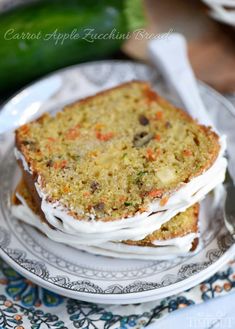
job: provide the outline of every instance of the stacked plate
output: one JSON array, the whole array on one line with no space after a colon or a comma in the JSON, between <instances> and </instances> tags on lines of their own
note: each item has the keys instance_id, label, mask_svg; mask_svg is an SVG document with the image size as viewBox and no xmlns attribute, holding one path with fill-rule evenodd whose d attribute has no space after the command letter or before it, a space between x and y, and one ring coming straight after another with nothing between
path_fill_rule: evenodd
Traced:
<instances>
[{"instance_id":1,"label":"stacked plate","mask_svg":"<svg viewBox=\"0 0 235 329\"><path fill-rule=\"evenodd\" d=\"M0 246L0 255L18 271L38 284L63 295L88 301L104 303L135 303L152 300L171 295L189 288L210 276L222 266L233 255L234 249L232 240L224 225L222 214L222 203L213 215L208 212L209 207L205 200L205 215L201 227L202 247L199 252L190 257L178 257L168 260L151 261L141 260L124 260L103 256L98 256L51 241L34 228L22 223L12 216L11 207L11 196L19 177L19 173L13 153L13 133L9 132L1 135L1 179ZM61 70L35 83L22 91L4 105L0 117L0 132L7 128L12 129L38 116L45 111L56 111L64 105L72 101L132 79L147 80L165 97L177 105L177 101L167 90L159 75L150 67L132 62L112 61L106 61L79 65ZM212 117L220 124L221 132L229 135L230 129L226 125L235 126L235 114L231 105L221 96L200 82L199 88L207 108L213 109Z\"/></svg>"}]
</instances>

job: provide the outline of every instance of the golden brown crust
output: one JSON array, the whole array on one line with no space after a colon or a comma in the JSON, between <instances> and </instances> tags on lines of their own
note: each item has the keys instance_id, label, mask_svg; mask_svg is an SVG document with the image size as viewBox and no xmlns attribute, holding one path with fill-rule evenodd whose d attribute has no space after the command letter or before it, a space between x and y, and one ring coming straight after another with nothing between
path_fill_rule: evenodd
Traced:
<instances>
[{"instance_id":1,"label":"golden brown crust","mask_svg":"<svg viewBox=\"0 0 235 329\"><path fill-rule=\"evenodd\" d=\"M106 90L101 91L95 94L79 100L72 103L66 106L65 105L64 111L69 110L72 108L74 108L81 104L84 104L88 102L93 99L94 99L98 96L105 95L109 93L110 91L114 91L124 87L132 84L133 83L138 83L147 88L150 88L150 84L148 82L139 80L131 80L133 81L126 82L120 85L115 86ZM158 94L156 93L155 93L156 95Z\"/></svg>"},{"instance_id":2,"label":"golden brown crust","mask_svg":"<svg viewBox=\"0 0 235 329\"><path fill-rule=\"evenodd\" d=\"M192 246L190 250L191 252L195 251L199 243L199 238L195 238L192 243Z\"/></svg>"},{"instance_id":3,"label":"golden brown crust","mask_svg":"<svg viewBox=\"0 0 235 329\"><path fill-rule=\"evenodd\" d=\"M55 229L47 220L45 217L44 213L42 211L39 203L40 202L39 198L32 195L37 191L32 190L31 186L30 184L30 188L28 188L27 179L25 175L25 173L23 173L23 175L14 192L12 196L12 201L13 205L17 205L16 206L21 204L21 202L17 197L16 195L17 193L23 197L27 204L30 209L37 215L38 215L41 221L49 226L50 228ZM36 202L35 203L35 199L39 201L39 202Z\"/></svg>"},{"instance_id":4,"label":"golden brown crust","mask_svg":"<svg viewBox=\"0 0 235 329\"><path fill-rule=\"evenodd\" d=\"M27 188L28 194L27 192L28 198L28 202L31 209L37 214L38 214L43 222L48 223L43 212L41 208L41 199L36 190L33 178L33 175L29 174L28 172L24 170L22 163L19 159L18 161L22 174L22 178L19 184L16 189L19 193L21 192L23 188ZM14 200L15 198L15 193L14 195Z\"/></svg>"}]
</instances>

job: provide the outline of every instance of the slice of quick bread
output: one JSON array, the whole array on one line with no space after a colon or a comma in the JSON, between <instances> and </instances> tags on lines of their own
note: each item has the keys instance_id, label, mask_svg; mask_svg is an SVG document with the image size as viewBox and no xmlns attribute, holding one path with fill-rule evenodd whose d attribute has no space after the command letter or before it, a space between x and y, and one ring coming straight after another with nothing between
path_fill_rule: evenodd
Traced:
<instances>
[{"instance_id":1,"label":"slice of quick bread","mask_svg":"<svg viewBox=\"0 0 235 329\"><path fill-rule=\"evenodd\" d=\"M65 208L71 216L78 220L89 220L92 213L94 220L111 221L132 216L138 212L144 212L150 203L157 199L161 199L162 204L167 203L169 195L177 190L184 183L201 174L211 167L218 155L220 147L218 137L210 128L200 125L184 112L170 104L151 89L149 83L138 81L133 81L79 101L68 106L54 116L47 114L32 122L22 126L16 130L16 149L24 158L18 161L23 170L24 178L38 208L40 209L40 197L35 189L34 182L40 183L40 187L49 202L59 204Z\"/></svg>"},{"instance_id":2,"label":"slice of quick bread","mask_svg":"<svg viewBox=\"0 0 235 329\"><path fill-rule=\"evenodd\" d=\"M199 204L195 204L187 209L187 210L177 215L172 218L167 222L161 226L161 228L155 231L147 236L143 239L138 241L128 240L122 242L129 245L146 247L144 246L153 247L157 247L152 243L155 241L165 241L177 238L183 237L191 233L199 233L198 220L199 222ZM28 189L24 181L22 179L17 187L13 196L13 204L16 206L21 205L21 201L17 197L18 194L24 199L27 205L35 214L39 216L40 220L47 223L51 228L53 228L38 211L33 198ZM198 238L195 238L192 246L194 251L198 243Z\"/></svg>"}]
</instances>

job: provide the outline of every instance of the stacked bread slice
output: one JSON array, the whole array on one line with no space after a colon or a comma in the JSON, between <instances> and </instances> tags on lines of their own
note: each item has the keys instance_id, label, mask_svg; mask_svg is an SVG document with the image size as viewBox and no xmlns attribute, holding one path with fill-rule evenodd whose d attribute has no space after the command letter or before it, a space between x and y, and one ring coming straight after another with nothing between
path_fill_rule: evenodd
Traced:
<instances>
[{"instance_id":1,"label":"stacked bread slice","mask_svg":"<svg viewBox=\"0 0 235 329\"><path fill-rule=\"evenodd\" d=\"M196 249L199 235L199 202L219 184L223 183L226 167L226 160L223 156L225 144L210 128L200 125L181 110L174 107L152 90L148 83L140 81L133 81L79 101L66 107L54 116L47 114L32 122L17 129L16 136L15 154L22 171L23 181L16 190L16 198L12 208L15 215L21 219L35 226L52 239L90 252L124 258L133 258L156 259L162 255L166 258L187 253Z\"/></svg>"}]
</instances>

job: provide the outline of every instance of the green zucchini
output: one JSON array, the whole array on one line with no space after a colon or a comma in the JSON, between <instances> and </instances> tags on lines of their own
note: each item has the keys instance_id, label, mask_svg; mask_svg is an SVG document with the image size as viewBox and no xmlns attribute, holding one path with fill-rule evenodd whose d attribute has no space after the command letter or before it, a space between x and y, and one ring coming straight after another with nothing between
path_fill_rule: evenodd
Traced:
<instances>
[{"instance_id":1,"label":"green zucchini","mask_svg":"<svg viewBox=\"0 0 235 329\"><path fill-rule=\"evenodd\" d=\"M110 55L119 49L121 45L128 36L130 26L137 28L142 26L141 9L139 5L140 0L88 0L84 1L76 0L44 0L6 12L0 15L0 93L11 90L47 73L54 70L68 65L104 57ZM132 14L131 7L135 9L133 12L138 16L135 21L135 17L130 18Z\"/></svg>"}]
</instances>

